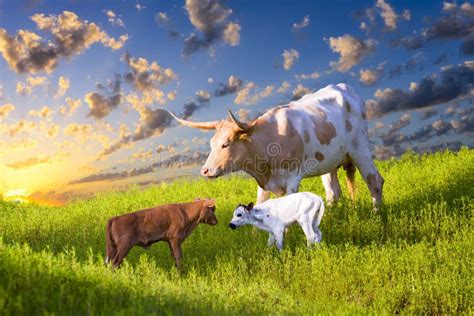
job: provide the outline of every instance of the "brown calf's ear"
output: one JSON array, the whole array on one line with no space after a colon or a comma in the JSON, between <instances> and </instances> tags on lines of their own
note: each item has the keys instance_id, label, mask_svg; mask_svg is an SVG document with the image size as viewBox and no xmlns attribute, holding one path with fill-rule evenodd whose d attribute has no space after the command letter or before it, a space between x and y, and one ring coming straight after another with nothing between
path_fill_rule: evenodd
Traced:
<instances>
[{"instance_id":1,"label":"brown calf's ear","mask_svg":"<svg viewBox=\"0 0 474 316\"><path fill-rule=\"evenodd\" d=\"M251 202L246 206L246 210L250 212L253 208L254 205L253 202Z\"/></svg>"}]
</instances>

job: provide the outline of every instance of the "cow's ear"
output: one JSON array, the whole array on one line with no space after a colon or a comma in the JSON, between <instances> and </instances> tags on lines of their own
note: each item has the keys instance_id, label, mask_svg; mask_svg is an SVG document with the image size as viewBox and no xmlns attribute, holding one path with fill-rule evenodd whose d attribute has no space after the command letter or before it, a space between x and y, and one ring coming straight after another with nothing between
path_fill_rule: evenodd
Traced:
<instances>
[{"instance_id":1,"label":"cow's ear","mask_svg":"<svg viewBox=\"0 0 474 316\"><path fill-rule=\"evenodd\" d=\"M249 212L253 209L254 204L255 203L251 202L246 206L246 210Z\"/></svg>"}]
</instances>

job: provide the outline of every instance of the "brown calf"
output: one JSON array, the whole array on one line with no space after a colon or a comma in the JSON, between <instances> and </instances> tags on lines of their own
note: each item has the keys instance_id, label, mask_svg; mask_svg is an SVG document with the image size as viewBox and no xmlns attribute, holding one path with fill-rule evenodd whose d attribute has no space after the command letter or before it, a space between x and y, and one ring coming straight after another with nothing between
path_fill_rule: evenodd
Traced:
<instances>
[{"instance_id":1,"label":"brown calf","mask_svg":"<svg viewBox=\"0 0 474 316\"><path fill-rule=\"evenodd\" d=\"M199 223L203 223L211 225L216 225L218 221L215 214L215 201L211 199L197 200L195 202L164 205L114 217L107 222L106 229L106 263L111 262L114 267L118 267L131 248L136 244L145 248L158 241L167 241L169 245L171 252L175 259L177 268L180 268L182 255L181 250L181 244L190 234Z\"/></svg>"}]
</instances>

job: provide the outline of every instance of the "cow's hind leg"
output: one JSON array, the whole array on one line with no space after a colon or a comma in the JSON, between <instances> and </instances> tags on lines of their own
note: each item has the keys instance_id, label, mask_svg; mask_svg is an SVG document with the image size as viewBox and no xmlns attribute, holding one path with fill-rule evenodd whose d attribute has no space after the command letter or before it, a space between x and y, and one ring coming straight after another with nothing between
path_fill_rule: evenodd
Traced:
<instances>
[{"instance_id":1,"label":"cow's hind leg","mask_svg":"<svg viewBox=\"0 0 474 316\"><path fill-rule=\"evenodd\" d=\"M357 152L350 155L353 162L361 174L369 189L372 199L374 210L378 211L382 205L382 192L383 188L384 180L376 168L372 158L369 150L367 148L367 152Z\"/></svg>"},{"instance_id":2,"label":"cow's hind leg","mask_svg":"<svg viewBox=\"0 0 474 316\"><path fill-rule=\"evenodd\" d=\"M307 245L308 247L317 242L317 235L313 228L312 222L312 218L306 217L302 220L298 222L301 227L302 228L307 240Z\"/></svg>"},{"instance_id":3,"label":"cow's hind leg","mask_svg":"<svg viewBox=\"0 0 474 316\"><path fill-rule=\"evenodd\" d=\"M323 185L325 189L326 195L326 200L329 206L330 205L335 204L338 200L340 197L342 192L341 189L337 176L337 169L336 169L331 172L323 175L321 176Z\"/></svg>"},{"instance_id":4,"label":"cow's hind leg","mask_svg":"<svg viewBox=\"0 0 474 316\"><path fill-rule=\"evenodd\" d=\"M128 236L122 236L118 242L116 254L112 260L113 265L114 267L118 267L122 262L125 257L133 246L132 242Z\"/></svg>"}]
</instances>

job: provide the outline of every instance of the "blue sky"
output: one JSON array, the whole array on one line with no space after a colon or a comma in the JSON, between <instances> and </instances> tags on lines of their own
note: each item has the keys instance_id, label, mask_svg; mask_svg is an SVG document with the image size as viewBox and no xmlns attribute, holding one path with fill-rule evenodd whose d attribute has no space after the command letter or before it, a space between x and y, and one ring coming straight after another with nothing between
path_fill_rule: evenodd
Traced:
<instances>
[{"instance_id":1,"label":"blue sky","mask_svg":"<svg viewBox=\"0 0 474 316\"><path fill-rule=\"evenodd\" d=\"M161 108L183 115L185 103L195 102L189 118L193 120L214 120L224 118L228 108L247 120L275 105L284 103L332 83L347 82L367 101L374 114L369 121L374 154L381 159L399 155L409 148L419 151L472 145L474 64L470 63L473 54L474 8L470 2L416 1L211 1L215 11L206 10L207 1L30 1L22 3L15 1L0 1L0 54L0 110L1 192L24 190L40 199L64 199L76 193L121 188L131 183L145 184L184 174L194 174L209 148L210 134L164 122L147 125L152 111ZM25 56L8 56L7 50L22 41L16 35L20 30L27 30L43 37L37 42L54 48L54 67L31 66L36 58L29 47ZM83 47L81 43L59 43L54 34L68 35L67 24L41 28L37 21L58 20L66 12L71 12L80 31L94 24L102 33ZM131 64L144 57L149 67L154 61L159 67L157 74L163 75L165 68L172 72L141 87L138 75L151 72L150 68L141 72ZM192 34L203 44L194 53L182 54ZM231 75L238 84L224 96L215 96L216 89L229 84ZM110 88L102 89L117 74L121 76L115 94ZM138 135L140 127L150 133L135 141L125 137ZM92 93L106 103L94 103L86 96ZM152 172L142 171L158 161L163 163ZM285 50L293 56L285 68L283 55ZM113 105L106 100L112 94L121 96ZM67 83L61 92L58 83L61 76ZM118 144L118 148L106 156L102 152ZM156 96L152 101L143 101L146 94ZM134 106L129 96L141 97ZM20 69L14 65L24 61L28 65ZM122 42L110 43L111 37L117 40L126 35ZM136 81L124 78L130 72ZM408 40L419 45L409 48ZM420 119L423 110L428 118ZM74 100L78 106L69 109ZM45 14L40 18L31 18L38 14ZM130 55L129 64L123 56Z\"/></svg>"}]
</instances>

